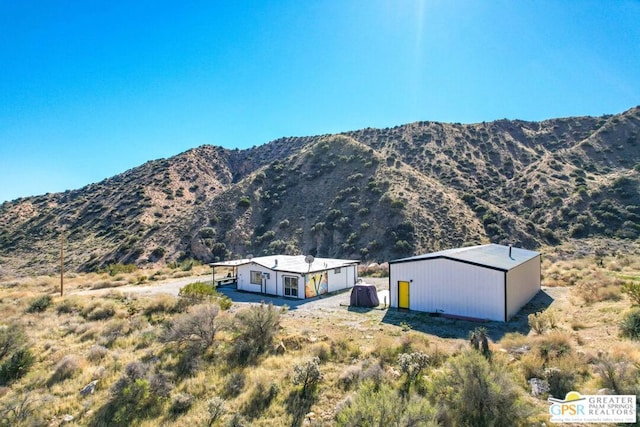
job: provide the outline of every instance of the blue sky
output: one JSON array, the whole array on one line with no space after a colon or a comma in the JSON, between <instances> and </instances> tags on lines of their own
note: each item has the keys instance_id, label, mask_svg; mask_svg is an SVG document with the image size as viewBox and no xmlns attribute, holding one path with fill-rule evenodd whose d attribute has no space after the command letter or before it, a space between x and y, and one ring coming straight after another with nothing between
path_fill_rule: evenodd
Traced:
<instances>
[{"instance_id":1,"label":"blue sky","mask_svg":"<svg viewBox=\"0 0 640 427\"><path fill-rule=\"evenodd\" d=\"M133 1L0 0L0 201L83 187L154 159L171 156L203 144L248 148L280 137L325 134L370 127L388 127L420 120L471 123L503 118L533 120L570 116L616 114L640 103L640 1L512 0L415 0Z\"/></svg>"}]
</instances>

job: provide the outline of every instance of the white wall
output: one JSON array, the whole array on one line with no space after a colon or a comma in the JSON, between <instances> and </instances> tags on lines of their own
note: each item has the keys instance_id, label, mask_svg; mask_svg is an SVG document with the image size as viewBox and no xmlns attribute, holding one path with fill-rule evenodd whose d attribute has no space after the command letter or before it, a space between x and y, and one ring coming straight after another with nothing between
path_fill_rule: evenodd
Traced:
<instances>
[{"instance_id":1,"label":"white wall","mask_svg":"<svg viewBox=\"0 0 640 427\"><path fill-rule=\"evenodd\" d=\"M250 284L251 277L250 272L253 271L260 271L263 273L267 273L271 276L265 283L267 292L271 292L271 290L275 290L276 276L274 272L267 268L254 263L238 266L237 289L252 292L262 293L266 288L261 284Z\"/></svg>"},{"instance_id":2,"label":"white wall","mask_svg":"<svg viewBox=\"0 0 640 427\"><path fill-rule=\"evenodd\" d=\"M442 258L409 262L390 264L390 305L396 308L398 304L398 281L410 281L409 302L409 308L413 310L457 315L485 319L504 321L504 272Z\"/></svg>"},{"instance_id":3,"label":"white wall","mask_svg":"<svg viewBox=\"0 0 640 427\"><path fill-rule=\"evenodd\" d=\"M335 273L335 269L328 269L328 293L353 287L357 281L357 269L355 265L350 266L342 267L340 273Z\"/></svg>"},{"instance_id":4,"label":"white wall","mask_svg":"<svg viewBox=\"0 0 640 427\"><path fill-rule=\"evenodd\" d=\"M514 268L507 273L507 321L514 315L541 290L541 276L540 255Z\"/></svg>"}]
</instances>

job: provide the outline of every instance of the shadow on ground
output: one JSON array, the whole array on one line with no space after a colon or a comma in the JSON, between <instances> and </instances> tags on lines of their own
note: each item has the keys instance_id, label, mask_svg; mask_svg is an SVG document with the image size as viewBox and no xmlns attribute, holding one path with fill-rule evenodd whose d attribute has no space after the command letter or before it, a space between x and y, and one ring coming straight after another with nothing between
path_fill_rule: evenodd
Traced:
<instances>
[{"instance_id":1,"label":"shadow on ground","mask_svg":"<svg viewBox=\"0 0 640 427\"><path fill-rule=\"evenodd\" d=\"M263 302L267 304L271 303L275 306L287 306L290 310L294 310L299 307L303 308L306 305L342 294L343 294L351 290L349 289L343 290L328 294L318 297L302 299L288 298L283 297L237 290L234 285L216 287L218 292L230 298L233 302L244 303L254 303L258 304Z\"/></svg>"},{"instance_id":2,"label":"shadow on ground","mask_svg":"<svg viewBox=\"0 0 640 427\"><path fill-rule=\"evenodd\" d=\"M530 330L528 323L528 315L546 309L553 302L553 298L544 290L542 290L508 322L484 321L472 321L432 316L428 313L401 310L390 308L384 316L382 322L408 328L443 338L451 338L468 339L470 332L479 327L486 328L488 336L495 342L501 339L506 333L518 332L526 336Z\"/></svg>"}]
</instances>

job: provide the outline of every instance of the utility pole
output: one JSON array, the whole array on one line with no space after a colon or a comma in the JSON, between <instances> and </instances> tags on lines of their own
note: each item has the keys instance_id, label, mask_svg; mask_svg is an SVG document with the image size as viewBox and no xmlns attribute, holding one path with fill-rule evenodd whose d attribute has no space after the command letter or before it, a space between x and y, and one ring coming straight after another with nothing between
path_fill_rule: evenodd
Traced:
<instances>
[{"instance_id":1,"label":"utility pole","mask_svg":"<svg viewBox=\"0 0 640 427\"><path fill-rule=\"evenodd\" d=\"M64 229L61 229L61 235L60 233L61 238L60 247L60 297L64 296Z\"/></svg>"}]
</instances>

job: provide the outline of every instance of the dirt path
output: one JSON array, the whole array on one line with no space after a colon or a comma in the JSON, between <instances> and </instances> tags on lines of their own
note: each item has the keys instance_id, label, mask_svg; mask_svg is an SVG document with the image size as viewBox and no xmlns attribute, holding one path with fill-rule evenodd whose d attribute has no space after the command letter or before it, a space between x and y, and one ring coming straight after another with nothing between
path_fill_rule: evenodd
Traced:
<instances>
[{"instance_id":1,"label":"dirt path","mask_svg":"<svg viewBox=\"0 0 640 427\"><path fill-rule=\"evenodd\" d=\"M71 291L71 294L80 295L92 295L101 296L113 291L126 294L153 295L163 293L177 296L181 288L189 284L197 282L211 282L211 275L202 275L200 276L192 276L176 279L167 279L162 281L139 285L129 285L91 290Z\"/></svg>"}]
</instances>

